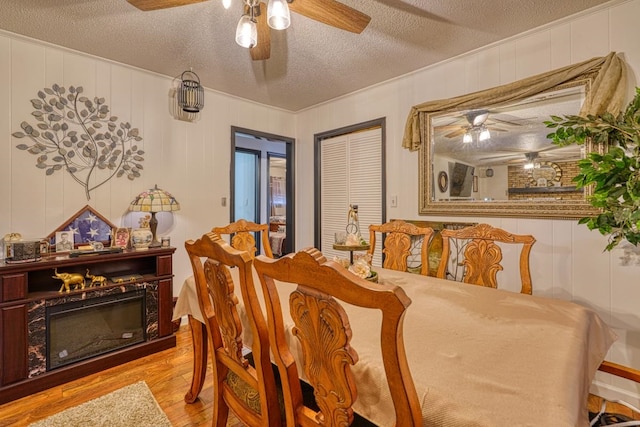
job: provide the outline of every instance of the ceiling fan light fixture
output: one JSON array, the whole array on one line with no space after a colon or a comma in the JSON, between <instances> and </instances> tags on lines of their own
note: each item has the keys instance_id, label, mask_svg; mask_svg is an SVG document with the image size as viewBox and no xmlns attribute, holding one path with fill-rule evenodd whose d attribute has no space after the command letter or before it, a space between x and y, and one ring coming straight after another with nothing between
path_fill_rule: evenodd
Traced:
<instances>
[{"instance_id":1,"label":"ceiling fan light fixture","mask_svg":"<svg viewBox=\"0 0 640 427\"><path fill-rule=\"evenodd\" d=\"M487 128L483 126L480 132L479 137L479 141L485 141L490 139L491 137L490 132Z\"/></svg>"},{"instance_id":2,"label":"ceiling fan light fixture","mask_svg":"<svg viewBox=\"0 0 640 427\"><path fill-rule=\"evenodd\" d=\"M236 33L236 37L235 37L237 44L245 48L250 48L254 47L257 43L257 28L255 20L254 21L250 15L244 14L240 19L237 26Z\"/></svg>"},{"instance_id":3,"label":"ceiling fan light fixture","mask_svg":"<svg viewBox=\"0 0 640 427\"><path fill-rule=\"evenodd\" d=\"M533 169L534 167L534 163L532 162L527 162L529 163L525 163L523 168L526 170Z\"/></svg>"},{"instance_id":4,"label":"ceiling fan light fixture","mask_svg":"<svg viewBox=\"0 0 640 427\"><path fill-rule=\"evenodd\" d=\"M466 131L463 137L463 143L470 143L473 141L473 137L471 133Z\"/></svg>"},{"instance_id":5,"label":"ceiling fan light fixture","mask_svg":"<svg viewBox=\"0 0 640 427\"><path fill-rule=\"evenodd\" d=\"M222 0L223 7L226 9L229 9L231 5L231 0Z\"/></svg>"},{"instance_id":6,"label":"ceiling fan light fixture","mask_svg":"<svg viewBox=\"0 0 640 427\"><path fill-rule=\"evenodd\" d=\"M267 11L267 20L269 27L270 27L276 30L284 30L290 26L290 13L288 5L286 0L269 0Z\"/></svg>"}]
</instances>

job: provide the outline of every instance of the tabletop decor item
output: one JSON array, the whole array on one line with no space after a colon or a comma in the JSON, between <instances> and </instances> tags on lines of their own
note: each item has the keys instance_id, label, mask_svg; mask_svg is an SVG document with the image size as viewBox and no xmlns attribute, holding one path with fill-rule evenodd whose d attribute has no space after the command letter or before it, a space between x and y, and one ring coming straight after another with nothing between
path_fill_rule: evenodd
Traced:
<instances>
[{"instance_id":1,"label":"tabletop decor item","mask_svg":"<svg viewBox=\"0 0 640 427\"><path fill-rule=\"evenodd\" d=\"M90 270L86 269L85 279L86 278L90 280L88 287L99 286L103 286L107 284L107 279L105 276L99 275L94 275L90 274Z\"/></svg>"},{"instance_id":2,"label":"tabletop decor item","mask_svg":"<svg viewBox=\"0 0 640 427\"><path fill-rule=\"evenodd\" d=\"M369 244L362 238L360 230L358 215L358 206L350 203L349 207L347 224L345 228L345 232L339 232L335 233L335 241L333 245L334 250L346 251L350 252L349 261L347 261L346 268L354 262L354 252L358 251L369 250Z\"/></svg>"},{"instance_id":3,"label":"tabletop decor item","mask_svg":"<svg viewBox=\"0 0 640 427\"><path fill-rule=\"evenodd\" d=\"M346 234L343 245L348 246L368 246L366 242L362 237L359 223L358 212L358 205L349 204L349 206L347 226L345 228Z\"/></svg>"},{"instance_id":4,"label":"tabletop decor item","mask_svg":"<svg viewBox=\"0 0 640 427\"><path fill-rule=\"evenodd\" d=\"M134 249L139 250L145 250L149 248L153 242L154 236L149 226L150 215L146 215L139 220L140 227L132 230L131 233L131 244Z\"/></svg>"},{"instance_id":5,"label":"tabletop decor item","mask_svg":"<svg viewBox=\"0 0 640 427\"><path fill-rule=\"evenodd\" d=\"M599 115L554 117L544 122L547 127L555 130L547 136L556 144L562 146L573 144L583 145L586 141L591 140L599 146L599 150L591 153L578 162L579 172L573 181L578 189L591 185L595 187L588 201L601 212L596 215L580 219L578 224L586 224L590 230L597 229L601 234L610 236L606 249L610 251L624 240L637 247L640 242L640 119L640 88L636 88L636 94L625 110L616 115L608 112Z\"/></svg>"},{"instance_id":6,"label":"tabletop decor item","mask_svg":"<svg viewBox=\"0 0 640 427\"><path fill-rule=\"evenodd\" d=\"M348 221L346 228L347 235L346 240L346 245L352 245L359 244L359 240L356 242L355 238L359 238L361 237L358 215L358 205L349 204ZM350 239L349 236L356 236Z\"/></svg>"},{"instance_id":7,"label":"tabletop decor item","mask_svg":"<svg viewBox=\"0 0 640 427\"><path fill-rule=\"evenodd\" d=\"M82 274L76 273L61 272L59 273L55 267L52 278L61 280L62 284L58 292L61 293L64 291L68 293L71 289L72 284L74 286L74 290L83 289L85 288L85 278Z\"/></svg>"},{"instance_id":8,"label":"tabletop decor item","mask_svg":"<svg viewBox=\"0 0 640 427\"><path fill-rule=\"evenodd\" d=\"M364 254L355 256L353 263L349 266L348 265L348 270L361 278L374 282L378 282L378 277L376 272L371 269L371 255L368 253Z\"/></svg>"},{"instance_id":9,"label":"tabletop decor item","mask_svg":"<svg viewBox=\"0 0 640 427\"><path fill-rule=\"evenodd\" d=\"M37 93L37 98L30 100L34 110L31 114L37 122L33 125L25 121L20 124L21 130L12 134L16 139L28 138L30 142L17 145L16 148L37 156L36 165L37 169L44 169L47 176L52 175L58 171L67 171L76 182L84 188L87 200L90 200L90 192L104 184L112 178L126 176L130 180L140 177L144 152L135 144L142 140L137 128L132 128L129 122L118 122L118 117L109 115L109 108L104 98L98 97L91 99L83 95L83 86L70 86L68 90L54 83L50 88L45 88ZM96 175L97 170L110 171L107 175Z\"/></svg>"},{"instance_id":10,"label":"tabletop decor item","mask_svg":"<svg viewBox=\"0 0 640 427\"><path fill-rule=\"evenodd\" d=\"M2 246L3 250L1 258L7 258L11 256L10 252L11 248L10 242L17 242L22 240L22 234L15 232L11 232L13 233L8 233L3 237L2 242Z\"/></svg>"},{"instance_id":11,"label":"tabletop decor item","mask_svg":"<svg viewBox=\"0 0 640 427\"><path fill-rule=\"evenodd\" d=\"M43 239L23 239L22 237L18 238L8 239L5 235L4 243L6 256L4 261L9 264L16 263L22 263L38 261L41 259L41 250L43 243ZM21 235L18 233L10 233L9 235Z\"/></svg>"},{"instance_id":12,"label":"tabletop decor item","mask_svg":"<svg viewBox=\"0 0 640 427\"><path fill-rule=\"evenodd\" d=\"M55 248L57 253L70 251L74 249L75 245L74 238L75 240L75 233L68 231L60 231L56 232L55 243Z\"/></svg>"},{"instance_id":13,"label":"tabletop decor item","mask_svg":"<svg viewBox=\"0 0 640 427\"><path fill-rule=\"evenodd\" d=\"M116 226L90 206L86 205L58 227L52 233L48 235L46 239L49 244L50 250L56 249L57 235L62 236L57 233L67 232L69 240L74 243L71 249L75 249L78 245L91 244L91 242L100 242L106 247L111 246L112 231Z\"/></svg>"},{"instance_id":14,"label":"tabletop decor item","mask_svg":"<svg viewBox=\"0 0 640 427\"><path fill-rule=\"evenodd\" d=\"M151 215L149 222L149 227L152 234L152 238L150 246L154 247L162 245L157 241L156 234L158 222L156 218L156 212L171 212L180 210L180 205L175 198L171 194L155 185L152 189L146 190L139 194L130 204L129 209L131 211L149 212Z\"/></svg>"},{"instance_id":15,"label":"tabletop decor item","mask_svg":"<svg viewBox=\"0 0 640 427\"><path fill-rule=\"evenodd\" d=\"M124 249L129 248L129 244L131 235L131 228L125 227L119 227L113 230L112 247L118 247Z\"/></svg>"},{"instance_id":16,"label":"tabletop decor item","mask_svg":"<svg viewBox=\"0 0 640 427\"><path fill-rule=\"evenodd\" d=\"M347 227L345 227L345 232L339 232L335 233L335 242L332 249L349 252L349 259L345 259L337 257L333 259L351 272L362 278L372 281L377 282L377 274L371 270L371 255L367 253L354 256L354 252L361 251L365 251L370 248L369 244L363 239L361 235L358 214L358 205L349 204Z\"/></svg>"}]
</instances>

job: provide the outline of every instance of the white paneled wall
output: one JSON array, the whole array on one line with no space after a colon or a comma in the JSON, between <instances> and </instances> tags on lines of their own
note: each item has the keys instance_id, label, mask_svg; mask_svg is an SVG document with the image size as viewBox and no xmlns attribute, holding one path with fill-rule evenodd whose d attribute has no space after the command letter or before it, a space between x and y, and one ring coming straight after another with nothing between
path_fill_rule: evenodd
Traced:
<instances>
[{"instance_id":1,"label":"white paneled wall","mask_svg":"<svg viewBox=\"0 0 640 427\"><path fill-rule=\"evenodd\" d=\"M156 184L175 195L183 208L173 215L159 214L159 235L171 235L173 246L177 247L174 266L176 296L190 269L183 247L185 239L198 237L214 225L228 222L230 208L220 206L221 197L229 197L230 127L235 126L296 138L296 248L313 245L314 168L313 141L314 134L382 117L386 118L387 195L397 197L397 207L386 206L388 218L485 221L518 233L531 233L538 239L531 256L534 279L534 293L574 301L594 308L621 336L606 358L640 370L640 264L622 265L623 250L603 253L606 239L571 220L483 218L418 217L418 154L400 148L406 119L411 105L488 88L613 51L622 52L631 69L628 94L639 83L640 63L640 0L616 1L592 11L486 47L454 59L294 114L209 90L205 90L205 107L195 124L172 119L168 100L174 78L158 75L0 31L0 175L0 236L14 231L30 237L45 236L87 203L118 226L136 226L137 216L126 213L129 202L141 191ZM137 180L113 179L95 190L87 202L82 188L63 172L47 177L35 165L35 156L14 148L19 142L11 136L24 120L32 122L30 101L38 91L53 84L83 86L86 95L104 97L112 114L140 129L145 156L143 176ZM597 391L604 395L623 398L636 404L640 402L640 386L598 373Z\"/></svg>"},{"instance_id":2,"label":"white paneled wall","mask_svg":"<svg viewBox=\"0 0 640 427\"><path fill-rule=\"evenodd\" d=\"M230 127L237 126L290 137L295 137L295 116L290 113L209 90L205 90L205 106L198 121L191 123L174 119L170 114L170 93L174 79L53 46L8 33L0 33L0 126L0 237L9 232L20 232L26 237L45 237L88 203L117 226L135 227L140 214L127 213L130 201L144 189L157 185L173 194L183 209L173 214L158 213L158 235L169 235L173 246L177 247L174 263L175 284L174 295L178 293L191 268L184 250L185 239L197 238L214 226L229 222L229 207L221 207L221 197L229 197ZM22 120L34 124L30 100L37 97L37 92L55 83L64 86L82 86L87 97L104 97L112 115L138 128L143 139L138 145L145 150L142 177L131 181L125 177L112 179L92 192L88 201L82 188L64 171L46 177L44 171L35 167L36 157L14 147L23 141L10 136L19 129ZM92 182L98 182L107 172L101 170Z\"/></svg>"},{"instance_id":3,"label":"white paneled wall","mask_svg":"<svg viewBox=\"0 0 640 427\"><path fill-rule=\"evenodd\" d=\"M393 218L482 221L519 233L532 233L537 239L531 257L535 294L571 300L596 309L604 320L615 328L620 337L606 358L640 370L640 265L636 262L624 267L620 259L625 252L621 249L603 253L607 239L572 220L521 219L466 217L418 217L418 154L401 148L401 141L408 112L411 106L422 102L450 97L495 86L614 51L623 53L630 68L629 100L639 82L640 64L640 26L636 23L640 15L640 0L614 2L588 12L486 47L459 57L309 109L298 114L298 170L313 170L313 134L381 117L386 117L387 131L387 217ZM303 174L297 184L298 197L297 234L298 243L313 241L313 175ZM606 396L622 398L637 405L640 401L640 386L598 372L595 390ZM397 196L398 207L390 207L390 196Z\"/></svg>"}]
</instances>

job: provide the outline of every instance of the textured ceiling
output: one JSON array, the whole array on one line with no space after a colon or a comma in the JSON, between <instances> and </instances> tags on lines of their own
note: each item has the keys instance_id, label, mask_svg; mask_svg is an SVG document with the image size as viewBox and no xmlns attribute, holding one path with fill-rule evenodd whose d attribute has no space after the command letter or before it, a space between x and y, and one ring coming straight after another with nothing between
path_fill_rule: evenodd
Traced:
<instances>
[{"instance_id":1,"label":"textured ceiling","mask_svg":"<svg viewBox=\"0 0 640 427\"><path fill-rule=\"evenodd\" d=\"M296 111L421 68L606 2L599 0L341 0L372 17L370 24L361 34L354 34L325 25L293 13L291 27L281 32L271 30L271 59L252 62L248 51L234 43L235 29L242 12L241 0L233 0L230 10L224 9L220 0L211 0L191 5L148 12L140 11L124 0L0 0L0 28L37 39L170 76L177 76L192 67L205 87L287 110Z\"/></svg>"}]
</instances>

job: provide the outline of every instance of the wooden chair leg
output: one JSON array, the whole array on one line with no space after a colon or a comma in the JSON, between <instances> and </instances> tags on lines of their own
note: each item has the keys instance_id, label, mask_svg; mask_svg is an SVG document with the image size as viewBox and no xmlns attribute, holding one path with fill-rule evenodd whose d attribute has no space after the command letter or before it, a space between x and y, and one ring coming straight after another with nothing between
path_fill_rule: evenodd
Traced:
<instances>
[{"instance_id":1,"label":"wooden chair leg","mask_svg":"<svg viewBox=\"0 0 640 427\"><path fill-rule=\"evenodd\" d=\"M208 340L206 332L205 325L192 317L188 316L189 325L191 329L193 349L193 371L191 387L185 396L186 403L194 403L197 399L203 387L206 374L208 350Z\"/></svg>"}]
</instances>

